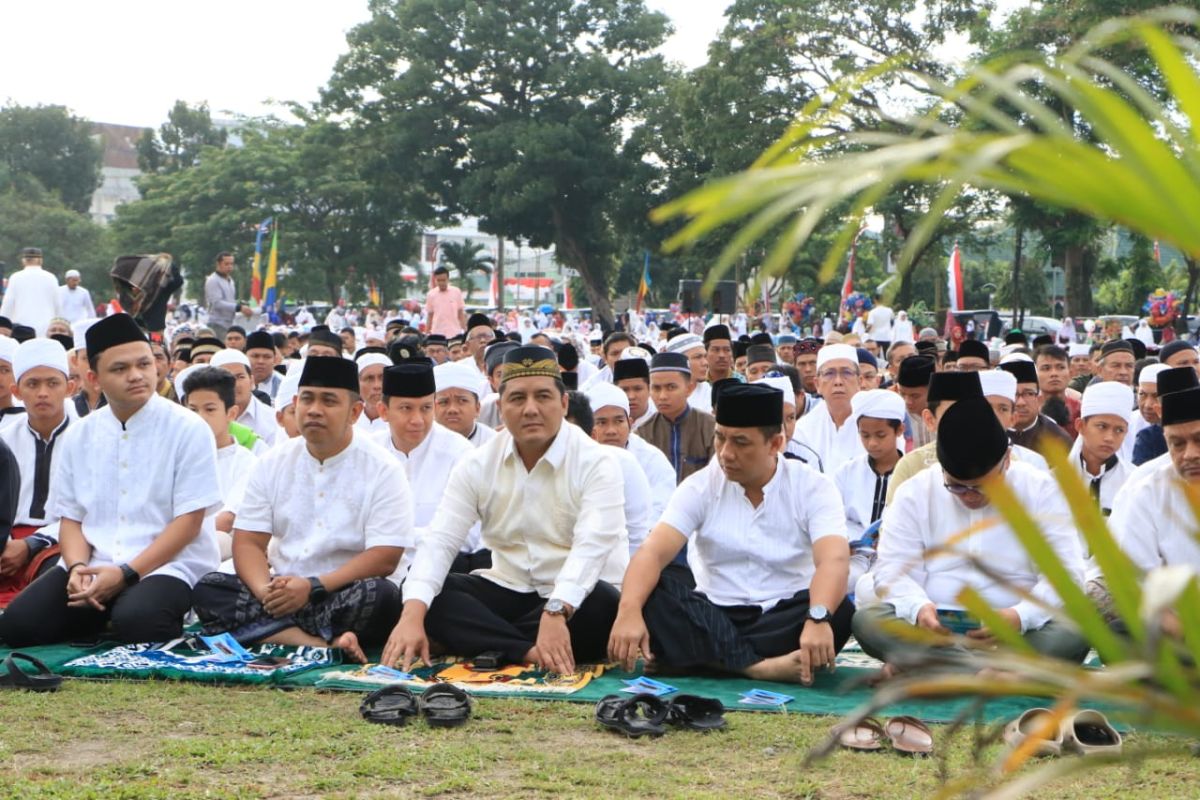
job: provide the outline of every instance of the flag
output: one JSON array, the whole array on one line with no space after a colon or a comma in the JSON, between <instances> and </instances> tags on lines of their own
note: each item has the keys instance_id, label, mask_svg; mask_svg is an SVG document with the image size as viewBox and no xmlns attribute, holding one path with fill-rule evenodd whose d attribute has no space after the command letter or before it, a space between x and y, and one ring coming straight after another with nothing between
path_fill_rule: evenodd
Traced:
<instances>
[{"instance_id":1,"label":"flag","mask_svg":"<svg viewBox=\"0 0 1200 800\"><path fill-rule=\"evenodd\" d=\"M573 307L571 295L570 281L570 277L565 277L563 285L564 291L564 309L572 309Z\"/></svg>"},{"instance_id":2,"label":"flag","mask_svg":"<svg viewBox=\"0 0 1200 800\"><path fill-rule=\"evenodd\" d=\"M1161 266L1162 261L1160 248L1159 241L1155 240L1153 244L1153 250L1155 261Z\"/></svg>"},{"instance_id":3,"label":"flag","mask_svg":"<svg viewBox=\"0 0 1200 800\"><path fill-rule=\"evenodd\" d=\"M493 268L491 271L489 293L489 306L493 308L499 308L499 302L497 269Z\"/></svg>"},{"instance_id":4,"label":"flag","mask_svg":"<svg viewBox=\"0 0 1200 800\"><path fill-rule=\"evenodd\" d=\"M377 287L375 279L371 276L369 284L369 299L371 304L376 307L381 306L381 301L380 294Z\"/></svg>"},{"instance_id":5,"label":"flag","mask_svg":"<svg viewBox=\"0 0 1200 800\"><path fill-rule=\"evenodd\" d=\"M264 234L270 230L272 218L267 218L256 228L256 236L255 249L252 266L252 272L250 293L252 298L257 302L262 302L262 286L260 266L261 265L262 241Z\"/></svg>"},{"instance_id":6,"label":"flag","mask_svg":"<svg viewBox=\"0 0 1200 800\"><path fill-rule=\"evenodd\" d=\"M852 243L849 255L847 270L845 276L842 287L840 301L840 306L843 310L839 314L848 314L845 310L847 300L853 292L854 272L856 257L856 251L858 240L866 229L864 224L855 236Z\"/></svg>"},{"instance_id":7,"label":"flag","mask_svg":"<svg viewBox=\"0 0 1200 800\"><path fill-rule=\"evenodd\" d=\"M763 280L761 287L764 314L771 314L771 305L767 282Z\"/></svg>"},{"instance_id":8,"label":"flag","mask_svg":"<svg viewBox=\"0 0 1200 800\"><path fill-rule=\"evenodd\" d=\"M961 254L958 243L956 241L948 264L948 302L950 311L962 311L964 306L964 297Z\"/></svg>"},{"instance_id":9,"label":"flag","mask_svg":"<svg viewBox=\"0 0 1200 800\"><path fill-rule=\"evenodd\" d=\"M640 313L643 301L652 283L649 272L650 256L648 249L644 253L644 267L638 291L635 311Z\"/></svg>"},{"instance_id":10,"label":"flag","mask_svg":"<svg viewBox=\"0 0 1200 800\"><path fill-rule=\"evenodd\" d=\"M278 231L276 226L272 232L272 240L264 289L264 297L263 306L269 317L273 318L276 311L274 307L277 297L277 278L278 256L277 239Z\"/></svg>"}]
</instances>

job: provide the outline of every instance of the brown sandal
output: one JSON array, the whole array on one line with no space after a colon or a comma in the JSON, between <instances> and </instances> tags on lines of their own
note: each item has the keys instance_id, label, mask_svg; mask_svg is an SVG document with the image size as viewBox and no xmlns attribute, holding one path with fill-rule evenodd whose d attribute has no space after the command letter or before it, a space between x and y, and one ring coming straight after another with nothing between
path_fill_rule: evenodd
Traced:
<instances>
[{"instance_id":1,"label":"brown sandal","mask_svg":"<svg viewBox=\"0 0 1200 800\"><path fill-rule=\"evenodd\" d=\"M886 735L882 726L876 718L868 717L861 720L852 726L835 725L832 730L837 738L839 745L848 749L862 751L877 751L883 748L882 742Z\"/></svg>"},{"instance_id":2,"label":"brown sandal","mask_svg":"<svg viewBox=\"0 0 1200 800\"><path fill-rule=\"evenodd\" d=\"M897 716L889 719L886 724L885 730L893 749L901 753L911 755L927 755L933 752L933 738L930 729L918 719L912 716Z\"/></svg>"}]
</instances>

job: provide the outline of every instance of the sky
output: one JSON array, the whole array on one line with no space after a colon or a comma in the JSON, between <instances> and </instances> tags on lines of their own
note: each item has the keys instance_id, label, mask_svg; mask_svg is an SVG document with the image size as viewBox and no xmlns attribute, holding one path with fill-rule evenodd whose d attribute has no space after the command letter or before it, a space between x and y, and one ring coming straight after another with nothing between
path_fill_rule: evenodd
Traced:
<instances>
[{"instance_id":1,"label":"sky","mask_svg":"<svg viewBox=\"0 0 1200 800\"><path fill-rule=\"evenodd\" d=\"M62 105L93 121L148 127L158 126L178 98L193 103L207 101L215 118L279 113L276 102L316 100L339 55L346 49L345 33L368 17L367 0L208 0L200 4L141 0L126 0L119 4L82 2L75 0L0 1L0 28L11 45L0 69L0 103ZM704 62L707 46L723 25L723 12L731 0L646 0L649 7L667 13L677 30L662 50L667 57L692 68Z\"/></svg>"}]
</instances>

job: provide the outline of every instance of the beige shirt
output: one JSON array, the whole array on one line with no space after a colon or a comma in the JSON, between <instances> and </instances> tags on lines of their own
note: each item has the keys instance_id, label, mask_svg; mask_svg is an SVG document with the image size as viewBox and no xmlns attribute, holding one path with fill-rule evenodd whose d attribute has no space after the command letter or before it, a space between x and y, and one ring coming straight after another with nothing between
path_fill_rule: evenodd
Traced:
<instances>
[{"instance_id":1,"label":"beige shirt","mask_svg":"<svg viewBox=\"0 0 1200 800\"><path fill-rule=\"evenodd\" d=\"M574 425L564 423L547 451L531 470L527 470L517 454L511 433L503 431L461 460L450 473L441 503L417 552L404 587L404 600L419 600L428 606L440 591L450 567L476 522L481 522L482 545L492 550L492 568L475 573L515 592L535 592L544 598L558 599L578 609L600 579L618 586L622 580L629 556L625 520L624 478L613 448L599 445Z\"/></svg>"}]
</instances>

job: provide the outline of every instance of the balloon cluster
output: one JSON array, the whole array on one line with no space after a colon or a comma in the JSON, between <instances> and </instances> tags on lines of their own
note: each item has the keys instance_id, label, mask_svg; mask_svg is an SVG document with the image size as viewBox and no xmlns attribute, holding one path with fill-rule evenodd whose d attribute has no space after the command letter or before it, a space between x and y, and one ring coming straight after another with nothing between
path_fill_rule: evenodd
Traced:
<instances>
[{"instance_id":1,"label":"balloon cluster","mask_svg":"<svg viewBox=\"0 0 1200 800\"><path fill-rule=\"evenodd\" d=\"M866 295L860 292L852 292L845 300L842 305L842 313L844 318L850 320L856 319L863 313L870 310L873 306L872 300Z\"/></svg>"},{"instance_id":2,"label":"balloon cluster","mask_svg":"<svg viewBox=\"0 0 1200 800\"><path fill-rule=\"evenodd\" d=\"M798 293L793 300L790 300L785 303L784 309L794 325L800 326L808 323L814 313L815 308L813 298L808 296L803 293Z\"/></svg>"},{"instance_id":3,"label":"balloon cluster","mask_svg":"<svg viewBox=\"0 0 1200 800\"><path fill-rule=\"evenodd\" d=\"M1180 301L1173 292L1168 292L1160 287L1148 296L1147 300L1142 310L1149 316L1149 324L1153 327L1166 327L1173 323L1178 314Z\"/></svg>"}]
</instances>

